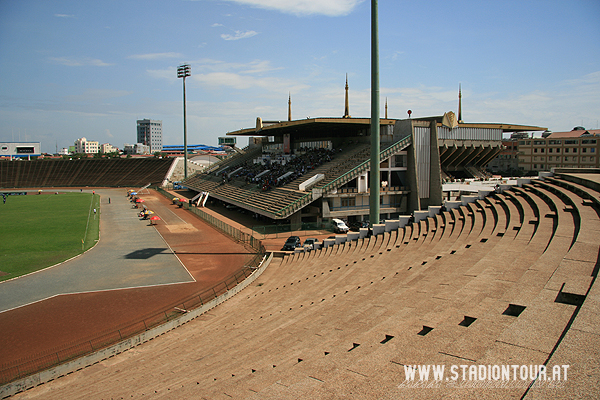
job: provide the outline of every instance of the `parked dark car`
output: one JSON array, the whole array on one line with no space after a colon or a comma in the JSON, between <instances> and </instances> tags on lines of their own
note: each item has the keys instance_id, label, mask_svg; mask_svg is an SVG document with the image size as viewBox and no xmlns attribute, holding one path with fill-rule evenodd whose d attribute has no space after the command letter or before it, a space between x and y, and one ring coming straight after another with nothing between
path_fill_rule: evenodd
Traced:
<instances>
[{"instance_id":1,"label":"parked dark car","mask_svg":"<svg viewBox=\"0 0 600 400\"><path fill-rule=\"evenodd\" d=\"M301 241L299 237L297 236L290 236L286 241L282 249L282 251L293 251L296 247L300 247L301 245Z\"/></svg>"},{"instance_id":2,"label":"parked dark car","mask_svg":"<svg viewBox=\"0 0 600 400\"><path fill-rule=\"evenodd\" d=\"M369 226L369 222L367 221L355 221L351 223L350 224L350 230L353 231L357 232L360 231L360 228L368 228Z\"/></svg>"}]
</instances>

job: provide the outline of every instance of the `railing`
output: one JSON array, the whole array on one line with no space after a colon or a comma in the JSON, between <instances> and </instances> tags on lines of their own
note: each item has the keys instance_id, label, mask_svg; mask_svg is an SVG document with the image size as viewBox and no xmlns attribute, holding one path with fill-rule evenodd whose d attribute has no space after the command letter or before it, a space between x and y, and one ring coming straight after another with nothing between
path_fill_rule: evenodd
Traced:
<instances>
[{"instance_id":1,"label":"railing","mask_svg":"<svg viewBox=\"0 0 600 400\"><path fill-rule=\"evenodd\" d=\"M363 172L370 169L370 159L360 164L351 170L340 176L322 187L323 193L327 193L334 190L357 177ZM393 154L405 148L413 142L411 136L408 136L393 144L382 151L380 151L380 160L383 160L389 157Z\"/></svg>"},{"instance_id":2,"label":"railing","mask_svg":"<svg viewBox=\"0 0 600 400\"><path fill-rule=\"evenodd\" d=\"M255 234L262 235L263 238L269 235L269 238L276 238L280 237L279 234L283 234L283 236L289 236L291 232L303 232L297 236L307 236L311 234L322 234L328 232L333 232L333 225L328 221L326 222L304 222L296 224L279 224L275 225L253 226L252 229L255 233ZM314 233L308 233L312 231Z\"/></svg>"},{"instance_id":3,"label":"railing","mask_svg":"<svg viewBox=\"0 0 600 400\"><path fill-rule=\"evenodd\" d=\"M229 236L234 240L248 245L253 249L258 251L264 253L264 249L261 242L250 234L242 231L239 229L231 226L219 219L199 208L194 207L190 207L188 203L183 203L183 207L187 210L195 214L213 227L219 230ZM155 188L155 190L170 200L172 200L175 196L161 188Z\"/></svg>"},{"instance_id":4,"label":"railing","mask_svg":"<svg viewBox=\"0 0 600 400\"><path fill-rule=\"evenodd\" d=\"M370 209L370 205L368 204L363 204L365 205L353 206L330 206L330 212L348 211L359 210L366 210ZM402 207L402 203L391 203L387 202L389 203L380 203L380 208L398 208Z\"/></svg>"},{"instance_id":5,"label":"railing","mask_svg":"<svg viewBox=\"0 0 600 400\"><path fill-rule=\"evenodd\" d=\"M229 162L238 155L240 161L244 161L250 158L254 157L254 153L248 151L249 147L248 145L242 149L246 153L237 153L219 161L215 163L206 169L201 172L203 173L210 174L214 172Z\"/></svg>"},{"instance_id":6,"label":"railing","mask_svg":"<svg viewBox=\"0 0 600 400\"><path fill-rule=\"evenodd\" d=\"M292 214L306 205L313 201L312 191L292 203L273 214L278 217L284 217L288 216Z\"/></svg>"},{"instance_id":7,"label":"railing","mask_svg":"<svg viewBox=\"0 0 600 400\"><path fill-rule=\"evenodd\" d=\"M259 265L264 257L265 249L261 242L250 234L242 232L238 229L230 226L210 215L198 209L192 208L190 210L211 225L236 240L252 247L257 252L251 261L221 282L211 287L188 296L163 308L131 322L74 342L69 343L26 358L0 365L0 384L6 384L13 381L50 368L110 346L126 339L142 333L176 318L182 313L199 307L234 287L248 277ZM171 199L175 196L157 187L158 192Z\"/></svg>"}]
</instances>

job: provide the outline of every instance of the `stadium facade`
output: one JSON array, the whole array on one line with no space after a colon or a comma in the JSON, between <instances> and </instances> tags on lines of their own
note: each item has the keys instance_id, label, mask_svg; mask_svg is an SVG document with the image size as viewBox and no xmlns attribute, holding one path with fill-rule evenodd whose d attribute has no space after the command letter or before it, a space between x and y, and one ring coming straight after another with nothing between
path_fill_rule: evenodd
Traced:
<instances>
[{"instance_id":1,"label":"stadium facade","mask_svg":"<svg viewBox=\"0 0 600 400\"><path fill-rule=\"evenodd\" d=\"M332 218L341 218L350 221L363 221L369 219L370 155L370 118L351 118L347 112L341 118L311 118L291 121L291 111L287 121L263 121L258 117L255 127L230 132L226 135L249 137L249 146L239 153L186 180L184 185L197 192L208 192L211 197L271 219L275 222L285 220L293 224L304 222L320 222ZM381 219L393 219L430 206L442 204L442 182L469 177L484 177L487 164L502 151L503 133L546 131L542 127L495 123L459 123L453 111L440 116L399 120L386 118L380 120L380 207Z\"/></svg>"}]
</instances>

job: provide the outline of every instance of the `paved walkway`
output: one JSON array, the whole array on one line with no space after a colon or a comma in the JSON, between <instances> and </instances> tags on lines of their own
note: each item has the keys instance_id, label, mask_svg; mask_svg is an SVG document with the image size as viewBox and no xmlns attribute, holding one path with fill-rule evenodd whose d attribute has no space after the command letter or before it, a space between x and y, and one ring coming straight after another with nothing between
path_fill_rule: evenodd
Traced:
<instances>
[{"instance_id":1,"label":"paved walkway","mask_svg":"<svg viewBox=\"0 0 600 400\"><path fill-rule=\"evenodd\" d=\"M100 241L94 248L74 259L50 268L0 284L0 312L8 310L61 294L66 294L191 282L195 281L154 227L149 226L149 222L140 219L125 193L125 189L95 189L101 197L100 218ZM164 209L164 218L173 226L185 226L186 222L169 214L170 210ZM156 210L162 219L161 211Z\"/></svg>"}]
</instances>

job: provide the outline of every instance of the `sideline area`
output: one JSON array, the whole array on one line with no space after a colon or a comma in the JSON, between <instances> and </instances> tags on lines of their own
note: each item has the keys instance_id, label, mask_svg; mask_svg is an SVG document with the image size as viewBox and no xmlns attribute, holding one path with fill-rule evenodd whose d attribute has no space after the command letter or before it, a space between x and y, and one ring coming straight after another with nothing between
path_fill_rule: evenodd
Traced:
<instances>
[{"instance_id":1,"label":"sideline area","mask_svg":"<svg viewBox=\"0 0 600 400\"><path fill-rule=\"evenodd\" d=\"M91 251L61 265L21 278L0 284L1 306L9 311L0 312L0 326L4 327L0 339L0 358L4 365L73 346L84 339L134 323L185 298L213 287L241 271L256 256L253 252L202 221L190 212L177 208L163 196L152 190L141 193L146 205L162 218L153 226L146 220L141 220L126 195L126 189L93 189L101 195L101 232L99 245ZM34 289L26 287L28 283L42 291L46 285L55 289L38 296ZM15 307L3 306L10 301ZM70 188L59 191L80 191Z\"/></svg>"},{"instance_id":2,"label":"sideline area","mask_svg":"<svg viewBox=\"0 0 600 400\"><path fill-rule=\"evenodd\" d=\"M57 265L2 283L0 294L0 312L8 310L58 295L65 294L189 282L195 281L154 228L149 227L147 221L141 221L122 189L99 189L95 192L101 196L101 216L100 239L97 245L85 253Z\"/></svg>"}]
</instances>

